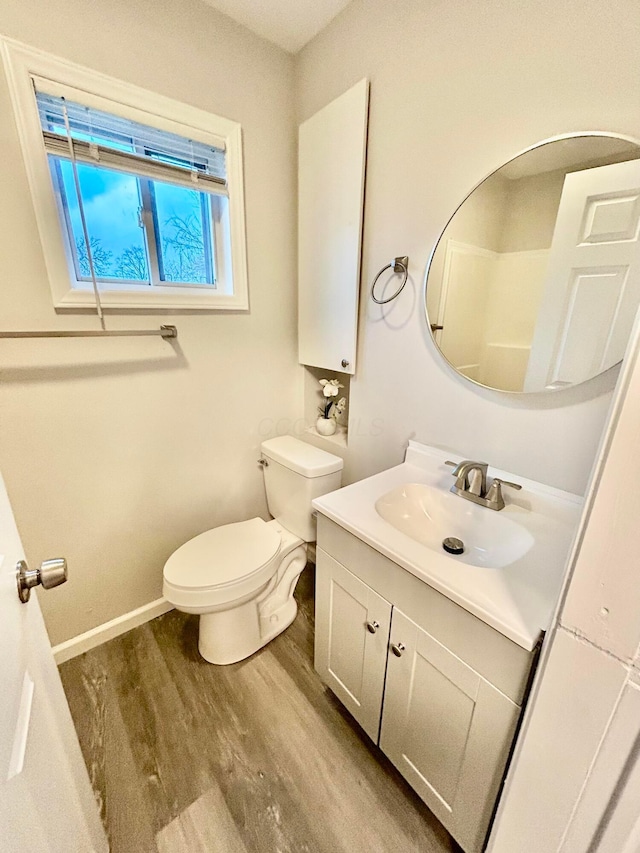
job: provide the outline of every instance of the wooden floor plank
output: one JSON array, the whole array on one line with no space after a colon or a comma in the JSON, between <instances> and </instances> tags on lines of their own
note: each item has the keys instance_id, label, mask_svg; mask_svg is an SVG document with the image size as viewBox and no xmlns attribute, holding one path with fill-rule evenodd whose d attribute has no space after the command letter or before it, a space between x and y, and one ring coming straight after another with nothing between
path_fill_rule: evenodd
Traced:
<instances>
[{"instance_id":1,"label":"wooden floor plank","mask_svg":"<svg viewBox=\"0 0 640 853\"><path fill-rule=\"evenodd\" d=\"M248 853L237 827L227 807L222 793L217 785L213 785L210 789L170 823L159 833L156 840L159 853Z\"/></svg>"},{"instance_id":2,"label":"wooden floor plank","mask_svg":"<svg viewBox=\"0 0 640 853\"><path fill-rule=\"evenodd\" d=\"M123 718L127 725L130 743L153 822L153 829L155 833L202 795L211 779L209 762L200 742L192 736L194 725L193 717L185 707L175 681L167 667L164 655L157 642L151 626L147 624L125 635L119 645L110 644L110 655L115 665L126 661L126 666L119 666L120 674L117 684L118 697Z\"/></svg>"},{"instance_id":3,"label":"wooden floor plank","mask_svg":"<svg viewBox=\"0 0 640 853\"><path fill-rule=\"evenodd\" d=\"M106 645L67 663L60 669L67 697L73 697L71 707L85 760L107 832L111 851L139 851L143 853L153 853L157 851L152 821L144 791L139 767L130 746L129 731L124 721L114 682L114 665Z\"/></svg>"},{"instance_id":4,"label":"wooden floor plank","mask_svg":"<svg viewBox=\"0 0 640 853\"><path fill-rule=\"evenodd\" d=\"M194 654L184 655L179 645L172 641L184 626L183 640L190 638L195 649L197 641L197 626L193 620L186 620L182 614L173 613L171 619L157 620L153 626L159 637L159 644L163 649L166 664L181 693L182 700L195 720L191 736L198 743L206 744L206 754L210 763L210 775L219 785L248 849L257 853L305 853L310 850L311 832L306 815L291 798L286 782L286 775L273 753L270 738L261 735L257 725L262 703L272 701L263 692L247 689L242 674L247 672L250 683L256 681L256 663L261 655L228 667L213 667Z\"/></svg>"},{"instance_id":5,"label":"wooden floor plank","mask_svg":"<svg viewBox=\"0 0 640 853\"><path fill-rule=\"evenodd\" d=\"M443 828L313 671L313 571L309 568L302 574L296 593L300 611L288 630L248 660L222 668L205 662L197 653L197 618L173 611L61 666L61 672L90 775L110 837L112 853L205 851L212 853L445 853L459 850Z\"/></svg>"}]
</instances>

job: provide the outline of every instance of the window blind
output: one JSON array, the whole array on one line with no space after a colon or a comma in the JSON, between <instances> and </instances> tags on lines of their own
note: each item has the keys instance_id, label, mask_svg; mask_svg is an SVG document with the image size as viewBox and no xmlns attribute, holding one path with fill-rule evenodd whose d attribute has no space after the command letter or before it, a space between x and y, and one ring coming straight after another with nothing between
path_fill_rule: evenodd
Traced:
<instances>
[{"instance_id":1,"label":"window blind","mask_svg":"<svg viewBox=\"0 0 640 853\"><path fill-rule=\"evenodd\" d=\"M226 185L226 172L225 153L223 149L165 131L64 99L36 91L36 97L45 146L48 153L58 157L69 158L69 151L64 113L66 107L74 153L78 161L100 165L152 178L185 184L206 191L223 192Z\"/></svg>"}]
</instances>

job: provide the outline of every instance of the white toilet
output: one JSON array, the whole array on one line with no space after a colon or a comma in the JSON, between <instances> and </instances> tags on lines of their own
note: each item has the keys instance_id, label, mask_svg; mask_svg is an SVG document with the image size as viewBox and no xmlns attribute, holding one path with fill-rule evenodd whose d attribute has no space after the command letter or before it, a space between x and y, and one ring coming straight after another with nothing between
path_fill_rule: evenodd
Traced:
<instances>
[{"instance_id":1,"label":"white toilet","mask_svg":"<svg viewBox=\"0 0 640 853\"><path fill-rule=\"evenodd\" d=\"M295 617L297 608L293 595L298 578L307 561L306 543L316 541L316 527L311 504L314 498L340 488L343 459L289 436L282 436L263 442L261 448L268 507L275 520L267 522L258 517L246 521L225 525L202 533L181 546L166 562L163 573L163 596L180 611L200 615L199 636L199 652L207 661L217 664L230 664L250 656L289 626Z\"/></svg>"}]
</instances>

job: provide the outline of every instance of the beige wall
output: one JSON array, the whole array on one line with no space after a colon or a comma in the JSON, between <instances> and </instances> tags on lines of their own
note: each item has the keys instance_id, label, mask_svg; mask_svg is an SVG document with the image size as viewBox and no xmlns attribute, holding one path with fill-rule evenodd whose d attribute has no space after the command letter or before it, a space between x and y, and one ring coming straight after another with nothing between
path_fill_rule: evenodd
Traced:
<instances>
[{"instance_id":1,"label":"beige wall","mask_svg":"<svg viewBox=\"0 0 640 853\"><path fill-rule=\"evenodd\" d=\"M566 173L562 170L556 170L507 182L505 205L504 228L499 252L519 252L550 248Z\"/></svg>"},{"instance_id":2,"label":"beige wall","mask_svg":"<svg viewBox=\"0 0 640 853\"><path fill-rule=\"evenodd\" d=\"M356 0L300 53L297 64L298 119L302 121L365 75L371 79L371 98L364 238L359 370L351 385L351 415L360 425L350 436L346 476L352 480L400 461L408 437L455 449L466 457L481 458L512 471L579 492L584 490L610 400L605 380L549 400L511 397L469 386L440 361L429 337L423 315L421 291L424 267L441 228L471 186L517 152L542 139L574 130L603 129L640 136L638 89L640 6L633 0L614 0L604 6L597 0L537 0L531 4L507 0L482 2ZM411 279L400 299L385 308L374 306L367 296L371 279L389 257L405 253L410 256ZM385 428L379 436L366 425L375 417L384 417Z\"/></svg>"},{"instance_id":3,"label":"beige wall","mask_svg":"<svg viewBox=\"0 0 640 853\"><path fill-rule=\"evenodd\" d=\"M256 462L264 419L295 418L301 407L301 372L296 363L295 298L295 147L292 57L264 42L196 0L86 3L81 0L5 0L0 9L0 32L60 56L242 123L244 136L250 312L108 317L109 327L156 326L165 321L179 326L177 349L158 339L2 342L0 357L0 460L29 560L35 564L47 556L66 555L70 568L70 583L40 598L54 644L161 596L162 563L186 539L216 524L266 513L262 481ZM0 183L2 194L0 318L2 328L99 328L95 317L55 316L4 79L0 71Z\"/></svg>"}]
</instances>

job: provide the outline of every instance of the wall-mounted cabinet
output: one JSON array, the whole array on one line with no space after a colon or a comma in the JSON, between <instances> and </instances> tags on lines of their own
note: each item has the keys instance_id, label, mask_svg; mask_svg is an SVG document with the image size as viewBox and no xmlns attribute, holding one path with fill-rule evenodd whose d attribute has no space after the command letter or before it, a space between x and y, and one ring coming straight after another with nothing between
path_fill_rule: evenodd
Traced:
<instances>
[{"instance_id":1,"label":"wall-mounted cabinet","mask_svg":"<svg viewBox=\"0 0 640 853\"><path fill-rule=\"evenodd\" d=\"M299 360L302 364L351 374L355 372L366 150L369 90L367 80L362 80L301 125L299 129L299 238Z\"/></svg>"},{"instance_id":2,"label":"wall-mounted cabinet","mask_svg":"<svg viewBox=\"0 0 640 853\"><path fill-rule=\"evenodd\" d=\"M393 763L467 853L478 853L482 849L520 714L535 653L526 651L323 516L319 516L317 557L315 666L321 677Z\"/></svg>"}]
</instances>

